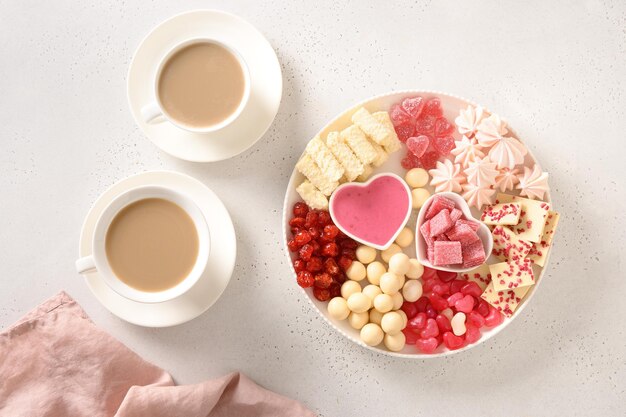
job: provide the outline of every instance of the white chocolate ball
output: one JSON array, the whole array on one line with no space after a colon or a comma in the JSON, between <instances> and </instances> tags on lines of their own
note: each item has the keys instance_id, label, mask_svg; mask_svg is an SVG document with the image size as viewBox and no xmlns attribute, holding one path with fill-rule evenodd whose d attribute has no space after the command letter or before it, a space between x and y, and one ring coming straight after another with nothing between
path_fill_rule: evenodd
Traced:
<instances>
[{"instance_id":1,"label":"white chocolate ball","mask_svg":"<svg viewBox=\"0 0 626 417\"><path fill-rule=\"evenodd\" d=\"M408 318L406 314L403 310L397 310L396 312L402 316L403 321L403 325L402 327L403 329L407 327L406 326L408 322Z\"/></svg>"},{"instance_id":2,"label":"white chocolate ball","mask_svg":"<svg viewBox=\"0 0 626 417\"><path fill-rule=\"evenodd\" d=\"M402 290L402 294L405 300L409 302L414 302L418 300L422 296L423 290L421 282L417 280L409 280L405 282Z\"/></svg>"},{"instance_id":3,"label":"white chocolate ball","mask_svg":"<svg viewBox=\"0 0 626 417\"><path fill-rule=\"evenodd\" d=\"M408 247L413 241L414 239L414 235L410 228L404 227L400 232L396 238L395 243L401 247L404 248Z\"/></svg>"},{"instance_id":4,"label":"white chocolate ball","mask_svg":"<svg viewBox=\"0 0 626 417\"><path fill-rule=\"evenodd\" d=\"M364 265L360 262L355 260L351 264L346 271L346 276L351 280L355 281L359 281L363 280L366 276L366 269Z\"/></svg>"},{"instance_id":5,"label":"white chocolate ball","mask_svg":"<svg viewBox=\"0 0 626 417\"><path fill-rule=\"evenodd\" d=\"M361 287L359 283L355 281L349 281L351 280L344 282L341 287L341 294L343 298L348 299L352 294L361 292Z\"/></svg>"},{"instance_id":6,"label":"white chocolate ball","mask_svg":"<svg viewBox=\"0 0 626 417\"><path fill-rule=\"evenodd\" d=\"M390 311L392 312L385 313L382 318L381 322L381 326L385 333L392 335L399 333L403 329L404 325L404 321L401 315L395 311Z\"/></svg>"},{"instance_id":7,"label":"white chocolate ball","mask_svg":"<svg viewBox=\"0 0 626 417\"><path fill-rule=\"evenodd\" d=\"M371 323L375 323L379 325L380 325L382 319L383 313L374 308L369 311L369 320Z\"/></svg>"},{"instance_id":8,"label":"white chocolate ball","mask_svg":"<svg viewBox=\"0 0 626 417\"><path fill-rule=\"evenodd\" d=\"M405 275L409 271L410 267L409 258L406 254L402 253L396 253L390 258L389 263L389 272L392 272L397 275Z\"/></svg>"},{"instance_id":9,"label":"white chocolate ball","mask_svg":"<svg viewBox=\"0 0 626 417\"><path fill-rule=\"evenodd\" d=\"M466 315L462 312L457 312L450 321L451 325L454 335L459 336L466 334Z\"/></svg>"},{"instance_id":10,"label":"white chocolate ball","mask_svg":"<svg viewBox=\"0 0 626 417\"><path fill-rule=\"evenodd\" d=\"M368 264L372 262L376 259L377 253L377 249L364 245L360 245L356 250L356 256L359 261L364 264Z\"/></svg>"},{"instance_id":11,"label":"white chocolate ball","mask_svg":"<svg viewBox=\"0 0 626 417\"><path fill-rule=\"evenodd\" d=\"M397 293L401 287L400 281L400 277L390 272L387 272L381 276L380 281L380 287L383 293L391 295Z\"/></svg>"},{"instance_id":12,"label":"white chocolate ball","mask_svg":"<svg viewBox=\"0 0 626 417\"><path fill-rule=\"evenodd\" d=\"M366 286L362 289L362 293L366 295L372 300L378 295L382 293L381 289L376 285L371 284Z\"/></svg>"},{"instance_id":13,"label":"white chocolate ball","mask_svg":"<svg viewBox=\"0 0 626 417\"><path fill-rule=\"evenodd\" d=\"M350 313L350 309L348 308L347 303L345 299L341 297L335 297L330 300L327 307L329 315L333 318L337 320L344 320L348 317Z\"/></svg>"},{"instance_id":14,"label":"white chocolate ball","mask_svg":"<svg viewBox=\"0 0 626 417\"><path fill-rule=\"evenodd\" d=\"M406 340L404 333L400 332L394 335L386 334L383 339L384 343L388 350L395 352L402 350L405 346Z\"/></svg>"},{"instance_id":15,"label":"white chocolate ball","mask_svg":"<svg viewBox=\"0 0 626 417\"><path fill-rule=\"evenodd\" d=\"M375 309L382 313L385 313L391 311L393 307L393 300L391 296L387 294L380 294L374 299L373 304Z\"/></svg>"},{"instance_id":16,"label":"white chocolate ball","mask_svg":"<svg viewBox=\"0 0 626 417\"><path fill-rule=\"evenodd\" d=\"M426 201L430 196L430 192L427 189L423 188L417 188L412 190L412 204L413 208L417 209L421 208Z\"/></svg>"},{"instance_id":17,"label":"white chocolate ball","mask_svg":"<svg viewBox=\"0 0 626 417\"><path fill-rule=\"evenodd\" d=\"M351 294L347 301L347 305L349 309L353 312L360 313L367 312L371 308L372 304L372 300L367 296L361 292Z\"/></svg>"},{"instance_id":18,"label":"white chocolate ball","mask_svg":"<svg viewBox=\"0 0 626 417\"><path fill-rule=\"evenodd\" d=\"M360 336L362 341L369 346L375 346L379 344L383 341L384 336L384 332L378 324L372 323L368 323L362 328L360 332Z\"/></svg>"},{"instance_id":19,"label":"white chocolate ball","mask_svg":"<svg viewBox=\"0 0 626 417\"><path fill-rule=\"evenodd\" d=\"M386 267L380 262L376 261L369 264L366 269L368 279L371 284L375 285L379 285L381 276L386 272Z\"/></svg>"},{"instance_id":20,"label":"white chocolate ball","mask_svg":"<svg viewBox=\"0 0 626 417\"><path fill-rule=\"evenodd\" d=\"M368 323L369 319L369 315L367 312L359 313L351 312L349 316L348 317L348 321L351 326L355 329L359 330Z\"/></svg>"},{"instance_id":21,"label":"white chocolate ball","mask_svg":"<svg viewBox=\"0 0 626 417\"><path fill-rule=\"evenodd\" d=\"M394 243L392 243L389 247L381 252L381 258L382 258L384 262L389 263L390 260L393 255L402 251L401 247Z\"/></svg>"},{"instance_id":22,"label":"white chocolate ball","mask_svg":"<svg viewBox=\"0 0 626 417\"><path fill-rule=\"evenodd\" d=\"M401 307L404 301L404 299L401 293L399 292L396 293L392 295L393 305L393 310L399 310Z\"/></svg>"},{"instance_id":23,"label":"white chocolate ball","mask_svg":"<svg viewBox=\"0 0 626 417\"><path fill-rule=\"evenodd\" d=\"M413 279L417 279L421 277L423 275L424 269L423 265L421 265L417 259L410 259L409 262L410 265L409 270L405 275L409 278Z\"/></svg>"},{"instance_id":24,"label":"white chocolate ball","mask_svg":"<svg viewBox=\"0 0 626 417\"><path fill-rule=\"evenodd\" d=\"M407 183L411 188L415 188L424 187L428 183L429 179L429 174L425 169L421 168L413 168L406 173L405 179Z\"/></svg>"}]
</instances>

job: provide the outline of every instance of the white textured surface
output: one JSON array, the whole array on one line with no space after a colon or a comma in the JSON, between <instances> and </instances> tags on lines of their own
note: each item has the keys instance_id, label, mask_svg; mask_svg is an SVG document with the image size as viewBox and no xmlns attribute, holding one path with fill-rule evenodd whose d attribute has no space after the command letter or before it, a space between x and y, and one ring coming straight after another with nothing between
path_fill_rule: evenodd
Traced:
<instances>
[{"instance_id":1,"label":"white textured surface","mask_svg":"<svg viewBox=\"0 0 626 417\"><path fill-rule=\"evenodd\" d=\"M38 303L64 288L82 304L96 323L148 359L170 371L181 384L195 382L239 369L268 388L300 400L323 416L390 415L484 416L489 415L591 415L622 416L626 411L626 333L623 318L626 314L624 155L626 151L626 4L622 1L537 1L475 2L429 1L386 8L379 2L274 2L212 1L115 3L0 1L0 189L0 326L5 327ZM462 355L431 361L393 360L356 347L329 329L306 302L290 276L280 242L280 208L289 173L309 137L339 111L368 96L400 88L445 90L476 100L505 116L550 172L555 204L563 214L550 267L541 288L524 314L496 338ZM97 303L73 268L82 218L97 195L116 180L139 171L164 168L182 171L202 180L221 196L233 217L238 236L239 257L232 282L216 305L199 319L175 328L155 330L136 327L118 320ZM135 127L126 104L125 77L133 50L154 25L179 12L200 7L216 7L239 14L264 32L277 51L283 69L285 89L280 113L267 135L249 151L233 159L209 165L186 163L159 152Z\"/></svg>"}]
</instances>

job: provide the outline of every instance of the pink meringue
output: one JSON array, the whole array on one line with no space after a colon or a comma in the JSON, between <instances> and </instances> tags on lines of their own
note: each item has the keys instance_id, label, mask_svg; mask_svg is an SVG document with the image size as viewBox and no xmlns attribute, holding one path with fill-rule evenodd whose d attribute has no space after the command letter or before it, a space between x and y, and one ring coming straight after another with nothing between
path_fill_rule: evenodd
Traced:
<instances>
[{"instance_id":1,"label":"pink meringue","mask_svg":"<svg viewBox=\"0 0 626 417\"><path fill-rule=\"evenodd\" d=\"M535 164L532 169L524 166L524 174L519 176L519 183L516 188L521 190L520 195L528 197L532 199L537 199L541 200L549 189L548 182L548 172L542 172L540 168Z\"/></svg>"},{"instance_id":2,"label":"pink meringue","mask_svg":"<svg viewBox=\"0 0 626 417\"><path fill-rule=\"evenodd\" d=\"M457 164L453 164L450 159L445 159L443 162L439 161L437 162L436 169L432 169L428 171L432 178L430 184L435 187L435 192L460 192L462 189L461 183L465 183L465 177L461 172L461 166Z\"/></svg>"},{"instance_id":3,"label":"pink meringue","mask_svg":"<svg viewBox=\"0 0 626 417\"><path fill-rule=\"evenodd\" d=\"M496 163L492 162L487 158L476 158L474 161L470 162L464 172L467 176L467 182L480 186L492 186L496 184L496 178L500 171L496 167Z\"/></svg>"},{"instance_id":4,"label":"pink meringue","mask_svg":"<svg viewBox=\"0 0 626 417\"><path fill-rule=\"evenodd\" d=\"M514 189L514 187L519 181L518 177L519 171L518 169L512 169L504 168L499 171L499 175L496 178L496 188L503 192Z\"/></svg>"},{"instance_id":5,"label":"pink meringue","mask_svg":"<svg viewBox=\"0 0 626 417\"><path fill-rule=\"evenodd\" d=\"M478 125L479 125L485 115L484 109L480 106L476 107L470 105L464 110L460 110L459 116L455 119L455 123L459 132L463 135L466 135L471 138L476 134Z\"/></svg>"},{"instance_id":6,"label":"pink meringue","mask_svg":"<svg viewBox=\"0 0 626 417\"><path fill-rule=\"evenodd\" d=\"M488 186L480 186L470 183L468 183L463 186L464 192L463 197L467 202L469 206L473 206L480 210L483 205L488 205L493 204L494 200L495 190Z\"/></svg>"},{"instance_id":7,"label":"pink meringue","mask_svg":"<svg viewBox=\"0 0 626 417\"><path fill-rule=\"evenodd\" d=\"M460 163L462 167L466 167L469 162L473 161L477 158L482 158L486 155L481 151L482 146L478 144L477 140L473 138L471 139L464 135L461 140L455 142L455 148L451 152L455 157L454 163Z\"/></svg>"},{"instance_id":8,"label":"pink meringue","mask_svg":"<svg viewBox=\"0 0 626 417\"><path fill-rule=\"evenodd\" d=\"M482 120L477 128L476 137L478 143L482 146L490 149L488 155L491 160L496 163L498 168L507 168L511 169L524 162L524 157L527 153L527 150L521 142L512 137L504 137L509 131L496 113L492 115Z\"/></svg>"}]
</instances>

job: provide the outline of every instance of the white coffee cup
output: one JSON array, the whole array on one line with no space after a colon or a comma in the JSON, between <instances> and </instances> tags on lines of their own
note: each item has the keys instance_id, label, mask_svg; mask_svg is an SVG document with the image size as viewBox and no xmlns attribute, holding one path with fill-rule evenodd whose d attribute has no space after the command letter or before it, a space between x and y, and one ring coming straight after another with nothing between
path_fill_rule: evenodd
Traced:
<instances>
[{"instance_id":1,"label":"white coffee cup","mask_svg":"<svg viewBox=\"0 0 626 417\"><path fill-rule=\"evenodd\" d=\"M203 214L191 198L169 187L156 186L143 186L132 189L115 198L103 211L97 221L94 232L92 244L92 254L76 260L76 270L82 274L96 271L109 287L122 296L131 300L146 303L156 303L171 300L180 296L192 288L205 271L209 257L210 245L210 238L209 229ZM192 219L198 235L198 255L191 271L179 284L166 290L157 292L147 292L139 290L128 285L117 277L110 266L106 255L105 244L107 230L114 218L122 209L130 204L148 198L158 198L167 200L176 204L184 210Z\"/></svg>"},{"instance_id":2,"label":"white coffee cup","mask_svg":"<svg viewBox=\"0 0 626 417\"><path fill-rule=\"evenodd\" d=\"M248 67L245 61L239 52L234 48L216 39L204 38L193 38L179 44L166 53L159 63L153 83L153 101L142 107L141 112L142 117L146 123L157 123L167 121L180 128L189 131L197 133L207 133L216 131L222 129L235 121L243 111L246 106L250 96L250 76ZM236 110L225 119L218 123L208 126L199 127L186 125L172 117L165 111L160 99L158 88L162 71L165 65L172 56L182 49L193 44L202 42L216 44L231 52L241 66L245 83L243 96Z\"/></svg>"}]
</instances>

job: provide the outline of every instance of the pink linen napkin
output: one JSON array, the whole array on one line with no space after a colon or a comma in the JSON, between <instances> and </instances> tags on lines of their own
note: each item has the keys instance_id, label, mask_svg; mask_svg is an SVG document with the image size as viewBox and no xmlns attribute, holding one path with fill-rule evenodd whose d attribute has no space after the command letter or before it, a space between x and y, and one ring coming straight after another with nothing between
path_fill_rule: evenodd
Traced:
<instances>
[{"instance_id":1,"label":"pink linen napkin","mask_svg":"<svg viewBox=\"0 0 626 417\"><path fill-rule=\"evenodd\" d=\"M168 373L144 360L110 335L96 327L83 310L67 293L61 292L38 307L0 335L0 416L21 417L44 416L48 417L99 416L130 417L142 416L161 417L183 416L189 417L256 416L295 416L314 417L313 413L297 402L262 388L242 374L234 373L195 385L176 386Z\"/></svg>"}]
</instances>

